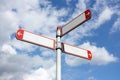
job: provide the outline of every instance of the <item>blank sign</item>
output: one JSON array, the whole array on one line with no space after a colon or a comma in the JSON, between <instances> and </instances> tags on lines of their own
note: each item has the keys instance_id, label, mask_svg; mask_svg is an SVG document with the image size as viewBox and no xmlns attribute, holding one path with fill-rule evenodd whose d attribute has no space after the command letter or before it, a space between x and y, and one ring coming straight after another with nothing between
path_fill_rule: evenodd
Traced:
<instances>
[{"instance_id":1,"label":"blank sign","mask_svg":"<svg viewBox=\"0 0 120 80\"><path fill-rule=\"evenodd\" d=\"M73 46L68 44L62 43L62 48L64 49L62 49L64 53L70 54L76 56L80 57L91 60L92 59L92 55L90 51L85 49Z\"/></svg>"},{"instance_id":2,"label":"blank sign","mask_svg":"<svg viewBox=\"0 0 120 80\"><path fill-rule=\"evenodd\" d=\"M40 46L46 47L52 49L56 49L56 45L54 44L56 44L55 40L42 36L37 34L31 33L31 32L20 29L20 30L17 31L16 36L17 39L25 41L30 43L39 45Z\"/></svg>"},{"instance_id":3,"label":"blank sign","mask_svg":"<svg viewBox=\"0 0 120 80\"><path fill-rule=\"evenodd\" d=\"M64 36L66 34L80 25L91 18L91 11L89 9L87 10L81 14L79 15L75 18L62 27L62 32L61 30L62 34L61 36Z\"/></svg>"}]
</instances>

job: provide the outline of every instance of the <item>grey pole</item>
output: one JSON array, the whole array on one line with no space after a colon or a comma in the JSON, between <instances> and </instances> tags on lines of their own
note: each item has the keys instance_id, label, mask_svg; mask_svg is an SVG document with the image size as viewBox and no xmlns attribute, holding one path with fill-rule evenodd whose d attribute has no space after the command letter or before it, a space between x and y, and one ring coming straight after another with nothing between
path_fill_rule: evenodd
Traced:
<instances>
[{"instance_id":1,"label":"grey pole","mask_svg":"<svg viewBox=\"0 0 120 80\"><path fill-rule=\"evenodd\" d=\"M61 27L57 27L56 38L56 53L57 51L56 58L57 61L56 62L56 80L61 80L61 48L62 50L61 41Z\"/></svg>"}]
</instances>

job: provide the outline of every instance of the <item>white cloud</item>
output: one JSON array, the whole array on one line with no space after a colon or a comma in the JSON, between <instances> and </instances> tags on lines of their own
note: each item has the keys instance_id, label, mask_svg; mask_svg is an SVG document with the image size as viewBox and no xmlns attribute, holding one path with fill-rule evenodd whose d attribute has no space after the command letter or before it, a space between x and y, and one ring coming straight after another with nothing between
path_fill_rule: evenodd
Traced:
<instances>
[{"instance_id":1,"label":"white cloud","mask_svg":"<svg viewBox=\"0 0 120 80\"><path fill-rule=\"evenodd\" d=\"M1 1L1 3L0 3L0 8L2 11L5 11L5 10L17 9L18 10L19 9L19 11L22 11L22 12L31 9L31 8L33 9L34 8L40 7L38 5L39 4L39 0L18 0L17 2L16 0L10 1L8 0ZM40 2L42 2L41 0ZM13 2L15 2L13 3ZM16 3L14 4L14 3ZM9 4L8 4L9 3Z\"/></svg>"},{"instance_id":2,"label":"white cloud","mask_svg":"<svg viewBox=\"0 0 120 80\"><path fill-rule=\"evenodd\" d=\"M1 49L1 51L5 53L16 54L16 50L9 45L5 44L4 44Z\"/></svg>"},{"instance_id":3,"label":"white cloud","mask_svg":"<svg viewBox=\"0 0 120 80\"><path fill-rule=\"evenodd\" d=\"M65 61L68 65L73 67L74 66L78 66L83 64L87 64L89 62L86 60L82 59L79 57L74 56L70 55L66 55L65 60Z\"/></svg>"},{"instance_id":4,"label":"white cloud","mask_svg":"<svg viewBox=\"0 0 120 80\"><path fill-rule=\"evenodd\" d=\"M16 16L13 12L9 11L3 11L5 12L1 12L0 15L0 33L1 31L0 39L1 37L0 43L1 45L0 46L5 43L9 41L10 41L10 36L13 32L14 33L18 26L18 20Z\"/></svg>"},{"instance_id":5,"label":"white cloud","mask_svg":"<svg viewBox=\"0 0 120 80\"><path fill-rule=\"evenodd\" d=\"M39 7L35 9L31 10L28 10L24 12L19 12L17 16L19 17L20 21L20 25L24 26L24 29L34 32L36 32L49 36L47 35L54 37L55 35L55 31L57 26L63 23L64 22L60 21L61 16L63 16L67 14L67 12L64 8L57 10L56 8L52 7L52 5L50 3L46 4L48 3L44 4L48 6L44 7L44 9ZM43 3L42 5L44 5ZM59 14L60 13L62 14Z\"/></svg>"},{"instance_id":6,"label":"white cloud","mask_svg":"<svg viewBox=\"0 0 120 80\"><path fill-rule=\"evenodd\" d=\"M39 68L39 69L33 72L32 74L28 75L27 74L24 76L24 80L52 80L48 73L45 69L41 68Z\"/></svg>"},{"instance_id":7,"label":"white cloud","mask_svg":"<svg viewBox=\"0 0 120 80\"><path fill-rule=\"evenodd\" d=\"M82 59L78 57L72 56L66 56L66 59L65 60L68 65L73 66L77 66L83 64L85 64L89 63L93 65L104 65L108 64L112 62L116 62L118 59L118 58L114 56L114 55L110 53L103 47L96 47L95 45L91 45L88 41L87 43L85 43L79 46L80 47L90 50L92 53L92 60L90 61Z\"/></svg>"},{"instance_id":8,"label":"white cloud","mask_svg":"<svg viewBox=\"0 0 120 80\"><path fill-rule=\"evenodd\" d=\"M46 70L47 69L41 68L40 68L31 72L30 74L26 74L23 76L24 80L55 80L55 68L56 70L55 66L54 66L50 68Z\"/></svg>"},{"instance_id":9,"label":"white cloud","mask_svg":"<svg viewBox=\"0 0 120 80\"><path fill-rule=\"evenodd\" d=\"M74 13L72 14L72 18L76 17L78 15L84 11L86 10L86 5L84 0L78 0L78 4L77 2Z\"/></svg>"},{"instance_id":10,"label":"white cloud","mask_svg":"<svg viewBox=\"0 0 120 80\"><path fill-rule=\"evenodd\" d=\"M8 51L6 55L4 52L0 52L0 59L1 63L0 68L0 80L13 80L11 79L16 80L16 79L19 80L24 80L23 78L25 74L30 74L34 69L35 67L35 72L36 70L38 73L39 69L38 70L39 66L41 68L44 70L46 70L44 71L48 70L47 74L49 75L50 75L51 78L55 78L56 77L52 74L55 74L55 66L54 68L55 62L51 59L43 59L42 57L38 56L29 57L28 55L19 54L15 54L13 55L9 54L9 53ZM44 74L40 76L43 78L44 78L44 75L46 75L46 73L45 71L45 74ZM36 72L35 73L37 74ZM17 79L18 78L20 79Z\"/></svg>"},{"instance_id":11,"label":"white cloud","mask_svg":"<svg viewBox=\"0 0 120 80\"><path fill-rule=\"evenodd\" d=\"M19 50L22 50L28 52L34 51L36 47L32 45L22 42L19 41L15 39L13 40L11 40L10 36L14 33L16 32L19 27L20 26L29 31L38 33L42 34L46 36L55 37L56 31L56 27L61 24L63 24L63 22L58 19L62 17L60 16L63 16L67 14L67 12L64 8L58 9L57 9L54 7L52 5L48 0L43 1L35 0L20 0L16 1L16 0L11 1L7 0L3 0L5 1L1 1L0 6L0 12L1 10L0 17L0 23L1 21L0 28L0 32L5 34L0 35L1 40L0 41L0 48L4 43L8 43L11 45L15 48ZM11 11L14 9L16 11ZM59 14L60 13L62 14Z\"/></svg>"},{"instance_id":12,"label":"white cloud","mask_svg":"<svg viewBox=\"0 0 120 80\"><path fill-rule=\"evenodd\" d=\"M41 73L40 80L41 78L45 79L46 78L51 80L55 79L55 63L53 59L51 58L47 59L41 58L40 56L36 56L30 57L29 56L25 54L28 53L35 51L38 47L24 42L19 41L14 38L11 39L11 36L15 36L13 34L16 32L19 27L20 26L29 31L43 34L47 36L49 35L51 37L55 37L56 29L57 26L62 24L65 22L62 22L60 18L63 16L67 15L67 10L63 9L65 8L57 9L54 7L52 5L49 1L45 0L44 1L40 0L20 0L16 1L16 0L11 1L7 0L3 0L5 1L1 1L0 6L0 12L1 10L0 17L0 31L2 35L0 35L0 49L1 47L0 54L0 59L1 63L0 68L0 80L24 80L23 77L23 75L27 75L28 73L28 77L33 76L35 76L32 78L37 78L38 73L42 71L44 73ZM43 50L41 50L42 55L46 56L48 52L43 52ZM40 69L37 69L31 73L32 68L39 68L40 66ZM19 53L19 49L21 52L23 53ZM18 52L15 50L16 48L18 51ZM13 54L15 55L10 55ZM52 55L54 54L49 54Z\"/></svg>"},{"instance_id":13,"label":"white cloud","mask_svg":"<svg viewBox=\"0 0 120 80\"><path fill-rule=\"evenodd\" d=\"M63 22L58 19L62 17L60 16L63 16L67 14L67 11L63 8L59 9L59 10L54 7L52 7L51 3L49 1L45 0L46 1L32 0L21 0L15 1L17 0L12 1L4 0L5 1L1 1L0 10L1 11L0 16L0 23L1 21L0 28L0 32L5 34L1 35L0 36L1 38L0 43L1 45L7 42L8 41L10 41L10 35L14 33L19 27L19 26L24 27L24 29L28 30L28 31L40 33L48 36L49 35L51 37L55 37L55 31L57 26L61 24L63 24ZM43 8L39 6L42 6L40 5L44 6ZM16 11L11 11L14 10ZM59 14L60 13L62 14Z\"/></svg>"},{"instance_id":14,"label":"white cloud","mask_svg":"<svg viewBox=\"0 0 120 80\"><path fill-rule=\"evenodd\" d=\"M98 20L96 25L99 26L107 21L111 19L113 13L114 13L110 8L106 7L105 8L101 13L99 16Z\"/></svg>"},{"instance_id":15,"label":"white cloud","mask_svg":"<svg viewBox=\"0 0 120 80\"><path fill-rule=\"evenodd\" d=\"M109 33L117 32L115 31L120 31L120 18L118 18L113 25L112 29L111 27L111 32Z\"/></svg>"},{"instance_id":16,"label":"white cloud","mask_svg":"<svg viewBox=\"0 0 120 80\"><path fill-rule=\"evenodd\" d=\"M14 76L6 73L5 73L0 77L1 80L9 80Z\"/></svg>"},{"instance_id":17,"label":"white cloud","mask_svg":"<svg viewBox=\"0 0 120 80\"><path fill-rule=\"evenodd\" d=\"M25 42L17 40L18 39L14 39L10 41L9 40L8 44L13 46L14 48L18 50L25 51L26 53L34 51L38 46Z\"/></svg>"},{"instance_id":18,"label":"white cloud","mask_svg":"<svg viewBox=\"0 0 120 80\"><path fill-rule=\"evenodd\" d=\"M42 56L47 57L51 56L52 57L53 55L54 59L56 57L55 52L55 50L53 50L45 48L40 48L41 54Z\"/></svg>"}]
</instances>

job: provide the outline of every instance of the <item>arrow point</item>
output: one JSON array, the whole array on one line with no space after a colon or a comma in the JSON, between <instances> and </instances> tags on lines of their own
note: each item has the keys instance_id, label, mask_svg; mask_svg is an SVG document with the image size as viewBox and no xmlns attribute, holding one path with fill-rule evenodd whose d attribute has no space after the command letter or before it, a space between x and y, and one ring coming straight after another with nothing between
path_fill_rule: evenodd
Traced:
<instances>
[{"instance_id":1,"label":"arrow point","mask_svg":"<svg viewBox=\"0 0 120 80\"><path fill-rule=\"evenodd\" d=\"M20 40L24 39L23 38L24 30L20 29L19 29L16 34L16 38Z\"/></svg>"},{"instance_id":2,"label":"arrow point","mask_svg":"<svg viewBox=\"0 0 120 80\"><path fill-rule=\"evenodd\" d=\"M85 11L85 13L86 19L90 19L91 17L91 11L89 9Z\"/></svg>"},{"instance_id":3,"label":"arrow point","mask_svg":"<svg viewBox=\"0 0 120 80\"><path fill-rule=\"evenodd\" d=\"M90 52L88 49L88 59L91 60L92 58L91 50Z\"/></svg>"}]
</instances>

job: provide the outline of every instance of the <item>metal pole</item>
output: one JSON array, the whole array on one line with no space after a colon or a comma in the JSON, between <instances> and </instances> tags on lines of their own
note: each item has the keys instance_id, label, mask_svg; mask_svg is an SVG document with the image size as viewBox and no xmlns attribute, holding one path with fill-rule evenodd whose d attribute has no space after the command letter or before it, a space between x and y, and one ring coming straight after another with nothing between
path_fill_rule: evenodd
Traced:
<instances>
[{"instance_id":1,"label":"metal pole","mask_svg":"<svg viewBox=\"0 0 120 80\"><path fill-rule=\"evenodd\" d=\"M61 27L57 27L56 40L56 53L57 51L56 58L57 61L56 62L56 80L61 80L61 48L62 50L61 43Z\"/></svg>"}]
</instances>

